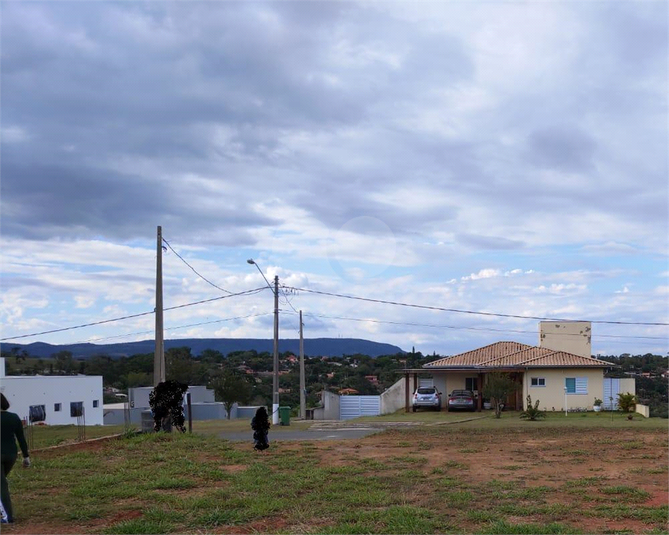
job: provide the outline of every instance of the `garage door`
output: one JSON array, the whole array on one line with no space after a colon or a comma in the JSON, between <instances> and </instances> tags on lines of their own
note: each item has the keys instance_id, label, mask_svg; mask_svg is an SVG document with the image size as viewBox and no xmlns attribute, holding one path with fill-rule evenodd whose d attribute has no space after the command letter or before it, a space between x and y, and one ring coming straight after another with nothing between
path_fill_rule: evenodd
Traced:
<instances>
[{"instance_id":1,"label":"garage door","mask_svg":"<svg viewBox=\"0 0 669 535\"><path fill-rule=\"evenodd\" d=\"M356 418L362 416L375 416L380 414L380 396L340 396L340 420L346 420Z\"/></svg>"}]
</instances>

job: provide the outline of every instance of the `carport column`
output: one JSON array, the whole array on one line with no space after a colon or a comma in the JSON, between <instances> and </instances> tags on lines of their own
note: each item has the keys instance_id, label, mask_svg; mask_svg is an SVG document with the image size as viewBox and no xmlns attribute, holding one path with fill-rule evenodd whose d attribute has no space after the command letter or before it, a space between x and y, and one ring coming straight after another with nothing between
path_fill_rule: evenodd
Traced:
<instances>
[{"instance_id":1,"label":"carport column","mask_svg":"<svg viewBox=\"0 0 669 535\"><path fill-rule=\"evenodd\" d=\"M409 401L410 397L409 388L410 385L409 380L409 374L405 372L405 412L410 412Z\"/></svg>"},{"instance_id":2,"label":"carport column","mask_svg":"<svg viewBox=\"0 0 669 535\"><path fill-rule=\"evenodd\" d=\"M482 407L483 385L483 375L481 372L478 376L478 382L477 380L478 386L478 402L477 411L481 413Z\"/></svg>"},{"instance_id":3,"label":"carport column","mask_svg":"<svg viewBox=\"0 0 669 535\"><path fill-rule=\"evenodd\" d=\"M413 392L416 392L418 385L417 373L414 373L413 376Z\"/></svg>"},{"instance_id":4,"label":"carport column","mask_svg":"<svg viewBox=\"0 0 669 535\"><path fill-rule=\"evenodd\" d=\"M444 403L446 412L449 412L448 395L448 377L447 373L444 377L444 389L445 389L444 393L444 397L442 400Z\"/></svg>"}]
</instances>

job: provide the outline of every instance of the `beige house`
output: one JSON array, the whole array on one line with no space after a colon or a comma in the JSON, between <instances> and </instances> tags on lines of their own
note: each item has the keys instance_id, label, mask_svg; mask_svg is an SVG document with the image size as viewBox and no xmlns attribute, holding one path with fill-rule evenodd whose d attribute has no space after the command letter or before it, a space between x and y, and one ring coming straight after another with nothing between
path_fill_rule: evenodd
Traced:
<instances>
[{"instance_id":1,"label":"beige house","mask_svg":"<svg viewBox=\"0 0 669 535\"><path fill-rule=\"evenodd\" d=\"M525 408L528 393L534 402L540 400L540 408L549 411L581 408L591 410L595 399L604 399L604 372L615 365L591 357L546 347L538 347L510 341L502 341L475 350L436 360L425 365L420 369L404 369L406 410L410 410L410 396L418 386L431 382L444 396L443 410L448 410L447 394L457 389L467 389L478 393L478 411L483 407L482 389L487 375L493 372L507 372L518 385L516 392L508 398L506 405L507 409L520 410ZM587 341L589 346L589 332L588 328Z\"/></svg>"}]
</instances>

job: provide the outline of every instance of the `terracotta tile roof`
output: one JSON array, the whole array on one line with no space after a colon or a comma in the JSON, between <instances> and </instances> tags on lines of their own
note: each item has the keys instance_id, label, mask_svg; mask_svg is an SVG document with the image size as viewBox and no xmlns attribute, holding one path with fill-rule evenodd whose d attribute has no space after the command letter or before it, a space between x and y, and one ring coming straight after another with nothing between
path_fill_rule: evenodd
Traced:
<instances>
[{"instance_id":1,"label":"terracotta tile roof","mask_svg":"<svg viewBox=\"0 0 669 535\"><path fill-rule=\"evenodd\" d=\"M477 368L501 368L516 367L520 368L529 367L608 367L612 364L600 360L559 351L512 342L497 342L497 343L464 353L440 359L424 365L423 368L432 369L437 368L458 368L462 367Z\"/></svg>"},{"instance_id":2,"label":"terracotta tile roof","mask_svg":"<svg viewBox=\"0 0 669 535\"><path fill-rule=\"evenodd\" d=\"M581 367L585 366L592 367L611 367L611 363L599 360L594 358L581 356L560 351L554 351L546 355L541 355L531 360L522 363L523 366L532 367Z\"/></svg>"},{"instance_id":3,"label":"terracotta tile roof","mask_svg":"<svg viewBox=\"0 0 669 535\"><path fill-rule=\"evenodd\" d=\"M483 362L502 357L532 347L521 343L506 341L502 341L467 352L444 358L425 364L424 368L433 368L456 366L477 366Z\"/></svg>"}]
</instances>

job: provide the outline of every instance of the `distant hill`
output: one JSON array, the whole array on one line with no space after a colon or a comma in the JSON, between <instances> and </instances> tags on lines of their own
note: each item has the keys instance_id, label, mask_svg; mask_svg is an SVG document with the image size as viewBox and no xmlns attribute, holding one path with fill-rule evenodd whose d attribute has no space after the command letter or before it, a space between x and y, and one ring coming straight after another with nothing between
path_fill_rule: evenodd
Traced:
<instances>
[{"instance_id":1,"label":"distant hill","mask_svg":"<svg viewBox=\"0 0 669 535\"><path fill-rule=\"evenodd\" d=\"M14 347L26 350L32 357L47 358L60 351L70 351L74 358L87 358L97 355L106 355L114 358L154 352L155 348L154 339L136 342L105 344L95 344L89 343L54 345L40 342L22 345L6 343L2 345L3 354ZM350 355L359 353L373 357L390 354L405 353L402 349L393 345L360 339L344 338L316 338L304 340L304 350L306 356L335 356ZM207 349L217 350L226 355L234 351L255 350L259 352L273 352L273 339L206 339L188 338L188 339L164 340L165 349L180 347L190 347L192 354L197 356ZM299 339L280 339L278 348L281 353L288 351L299 354Z\"/></svg>"}]
</instances>

